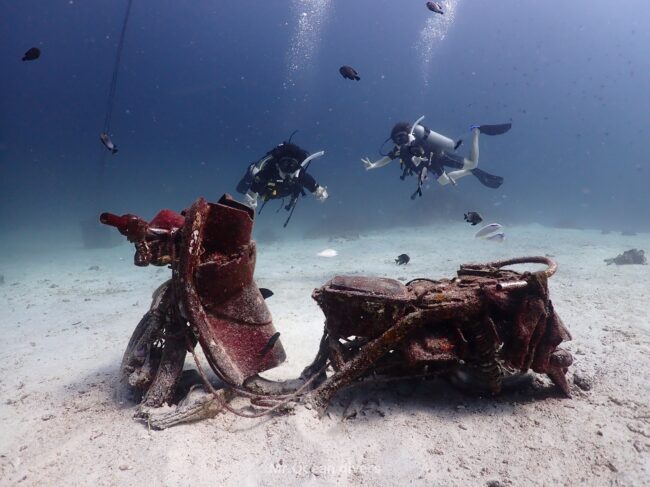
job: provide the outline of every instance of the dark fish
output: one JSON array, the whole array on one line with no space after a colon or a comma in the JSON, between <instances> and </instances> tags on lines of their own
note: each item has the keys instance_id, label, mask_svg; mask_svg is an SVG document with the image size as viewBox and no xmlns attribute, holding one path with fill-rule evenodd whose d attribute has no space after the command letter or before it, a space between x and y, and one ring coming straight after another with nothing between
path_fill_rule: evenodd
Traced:
<instances>
[{"instance_id":1,"label":"dark fish","mask_svg":"<svg viewBox=\"0 0 650 487\"><path fill-rule=\"evenodd\" d=\"M117 153L118 151L117 146L113 143L108 134L104 133L100 133L100 139L103 145L113 154Z\"/></svg>"},{"instance_id":2,"label":"dark fish","mask_svg":"<svg viewBox=\"0 0 650 487\"><path fill-rule=\"evenodd\" d=\"M263 298L266 299L274 295L274 294L270 289L264 288L259 288Z\"/></svg>"},{"instance_id":3,"label":"dark fish","mask_svg":"<svg viewBox=\"0 0 650 487\"><path fill-rule=\"evenodd\" d=\"M344 65L339 68L339 71L342 76L346 79L355 80L359 82L360 78L356 70L349 66Z\"/></svg>"},{"instance_id":4,"label":"dark fish","mask_svg":"<svg viewBox=\"0 0 650 487\"><path fill-rule=\"evenodd\" d=\"M426 4L427 8L431 11L435 13L442 14L444 14L444 11L442 9L442 4L431 1L428 1Z\"/></svg>"},{"instance_id":5,"label":"dark fish","mask_svg":"<svg viewBox=\"0 0 650 487\"><path fill-rule=\"evenodd\" d=\"M26 52L22 58L22 61L30 61L35 60L39 58L41 53L40 49L33 47L26 51Z\"/></svg>"},{"instance_id":6,"label":"dark fish","mask_svg":"<svg viewBox=\"0 0 650 487\"><path fill-rule=\"evenodd\" d=\"M469 212L464 214L464 220L474 226L483 221L483 220L479 213L475 212Z\"/></svg>"},{"instance_id":7,"label":"dark fish","mask_svg":"<svg viewBox=\"0 0 650 487\"><path fill-rule=\"evenodd\" d=\"M261 358L262 357L269 353L276 343L280 336L280 332L276 332L269 340L260 353Z\"/></svg>"},{"instance_id":8,"label":"dark fish","mask_svg":"<svg viewBox=\"0 0 650 487\"><path fill-rule=\"evenodd\" d=\"M398 265L402 265L406 264L410 261L410 257L406 254L401 254L395 259L395 263Z\"/></svg>"}]
</instances>

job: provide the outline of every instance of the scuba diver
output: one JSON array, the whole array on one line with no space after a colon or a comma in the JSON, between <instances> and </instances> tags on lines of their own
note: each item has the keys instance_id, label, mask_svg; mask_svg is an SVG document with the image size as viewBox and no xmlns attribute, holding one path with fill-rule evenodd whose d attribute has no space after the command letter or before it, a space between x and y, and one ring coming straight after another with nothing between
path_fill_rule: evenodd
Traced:
<instances>
[{"instance_id":1,"label":"scuba diver","mask_svg":"<svg viewBox=\"0 0 650 487\"><path fill-rule=\"evenodd\" d=\"M315 198L322 202L328 198L326 187L317 184L315 180L307 171L309 164L315 159L324 155L324 150L311 155L305 150L290 142L295 132L291 136L291 137L271 150L259 161L251 163L236 188L237 192L245 195L246 201L253 209L257 208L257 200L259 196L264 201L259 213L269 200L290 198L289 202L284 208L290 213L283 226L286 227L293 213L299 197L306 195L305 189L314 194Z\"/></svg>"},{"instance_id":2,"label":"scuba diver","mask_svg":"<svg viewBox=\"0 0 650 487\"><path fill-rule=\"evenodd\" d=\"M418 185L416 191L411 195L411 199L422 195L421 185L428 179L429 172L433 172L439 184L444 185L451 184L456 185L457 180L468 175L472 174L485 186L496 189L504 182L502 177L490 174L477 168L479 153L479 134L498 135L507 132L511 127L511 123L495 125L473 125L470 129L472 133L472 137L469 157L465 158L453 153L461 145L462 140L455 141L443 135L439 134L420 124L425 116L421 116L413 125L403 122L397 123L393 128L390 136L384 143L391 139L395 146L391 151L379 160L372 162L367 158L361 158L366 170L375 169L385 166L393 160L399 158L402 169L401 181L408 175L416 175L418 179ZM448 173L446 168L455 169Z\"/></svg>"}]
</instances>

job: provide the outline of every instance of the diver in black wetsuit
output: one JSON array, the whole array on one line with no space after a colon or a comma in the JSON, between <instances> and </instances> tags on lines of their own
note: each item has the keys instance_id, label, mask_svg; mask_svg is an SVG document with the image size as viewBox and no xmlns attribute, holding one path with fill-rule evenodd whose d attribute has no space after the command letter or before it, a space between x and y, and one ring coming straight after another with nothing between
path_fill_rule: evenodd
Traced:
<instances>
[{"instance_id":1,"label":"diver in black wetsuit","mask_svg":"<svg viewBox=\"0 0 650 487\"><path fill-rule=\"evenodd\" d=\"M393 160L399 158L403 171L400 177L403 181L407 175L416 175L418 179L418 187L412 198L422 194L421 187L423 181L427 179L429 173L433 171L440 185L452 184L456 185L457 180L470 174L474 175L483 185L492 188L499 188L503 182L503 178L488 173L477 168L479 153L479 134L496 135L505 133L511 128L511 124L471 126L472 138L469 157L465 158L454 153L463 141L456 141L435 132L420 124L422 117L412 125L401 121L393 127L390 138L396 146L380 160L372 162L367 158L362 159L366 170L375 169L384 166ZM447 168L456 170L447 173Z\"/></svg>"},{"instance_id":2,"label":"diver in black wetsuit","mask_svg":"<svg viewBox=\"0 0 650 487\"><path fill-rule=\"evenodd\" d=\"M274 199L290 198L289 204L285 206L285 210L292 211L299 197L305 195L305 189L313 194L320 201L324 201L329 197L326 188L316 183L315 179L307 172L309 164L315 159L323 155L323 151L311 155L305 150L294 144L285 141L270 151L260 160L250 164L245 174L237 186L237 191L245 195L247 203L253 208L257 208L257 200L260 196L264 202Z\"/></svg>"}]
</instances>

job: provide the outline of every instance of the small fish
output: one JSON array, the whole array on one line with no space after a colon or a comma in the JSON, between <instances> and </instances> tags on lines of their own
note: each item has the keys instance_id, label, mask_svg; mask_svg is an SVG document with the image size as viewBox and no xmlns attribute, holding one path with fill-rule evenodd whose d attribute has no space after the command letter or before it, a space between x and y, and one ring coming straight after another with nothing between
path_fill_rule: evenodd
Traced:
<instances>
[{"instance_id":1,"label":"small fish","mask_svg":"<svg viewBox=\"0 0 650 487\"><path fill-rule=\"evenodd\" d=\"M395 263L398 265L402 265L406 264L410 261L410 257L406 254L401 254L395 259Z\"/></svg>"},{"instance_id":2,"label":"small fish","mask_svg":"<svg viewBox=\"0 0 650 487\"><path fill-rule=\"evenodd\" d=\"M260 357L264 356L271 351L280 336L280 332L275 332L277 333L273 334L267 343L261 351L260 353Z\"/></svg>"},{"instance_id":3,"label":"small fish","mask_svg":"<svg viewBox=\"0 0 650 487\"><path fill-rule=\"evenodd\" d=\"M483 220L479 213L475 212L469 212L464 214L464 220L474 226L483 221Z\"/></svg>"},{"instance_id":4,"label":"small fish","mask_svg":"<svg viewBox=\"0 0 650 487\"><path fill-rule=\"evenodd\" d=\"M41 53L40 49L33 47L26 51L26 52L22 58L22 61L30 61L35 60L39 58Z\"/></svg>"},{"instance_id":5,"label":"small fish","mask_svg":"<svg viewBox=\"0 0 650 487\"><path fill-rule=\"evenodd\" d=\"M439 3L431 1L428 1L426 4L427 8L431 11L435 13L442 14L444 14L444 11L442 9L442 5Z\"/></svg>"},{"instance_id":6,"label":"small fish","mask_svg":"<svg viewBox=\"0 0 650 487\"><path fill-rule=\"evenodd\" d=\"M117 146L113 143L108 134L104 133L100 133L100 139L103 145L113 154L117 153L119 151L118 150Z\"/></svg>"},{"instance_id":7,"label":"small fish","mask_svg":"<svg viewBox=\"0 0 650 487\"><path fill-rule=\"evenodd\" d=\"M502 232L497 232L497 233L490 235L484 238L487 240L493 241L501 243L505 240L505 234Z\"/></svg>"},{"instance_id":8,"label":"small fish","mask_svg":"<svg viewBox=\"0 0 650 487\"><path fill-rule=\"evenodd\" d=\"M483 227L475 233L475 238L485 238L500 231L504 227L497 223L492 223Z\"/></svg>"},{"instance_id":9,"label":"small fish","mask_svg":"<svg viewBox=\"0 0 650 487\"><path fill-rule=\"evenodd\" d=\"M274 295L274 294L270 289L264 288L259 288L260 291L262 296L265 300L270 297Z\"/></svg>"},{"instance_id":10,"label":"small fish","mask_svg":"<svg viewBox=\"0 0 650 487\"><path fill-rule=\"evenodd\" d=\"M349 66L346 65L339 67L339 71L342 76L346 79L354 80L359 81L360 77L356 71L356 70Z\"/></svg>"},{"instance_id":11,"label":"small fish","mask_svg":"<svg viewBox=\"0 0 650 487\"><path fill-rule=\"evenodd\" d=\"M324 257L334 257L338 255L338 253L336 250L332 249L325 249L317 254L317 256Z\"/></svg>"}]
</instances>

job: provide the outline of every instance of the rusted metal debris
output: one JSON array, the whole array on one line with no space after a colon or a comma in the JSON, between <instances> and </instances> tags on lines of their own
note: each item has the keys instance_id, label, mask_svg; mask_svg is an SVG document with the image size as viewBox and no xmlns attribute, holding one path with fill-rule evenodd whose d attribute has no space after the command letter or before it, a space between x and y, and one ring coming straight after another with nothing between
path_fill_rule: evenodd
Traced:
<instances>
[{"instance_id":1,"label":"rusted metal debris","mask_svg":"<svg viewBox=\"0 0 650 487\"><path fill-rule=\"evenodd\" d=\"M272 322L271 315L254 280L256 248L251 238L254 211L225 194L215 205L200 199L181 215L165 210L149 223L133 215L117 216L103 213L101 220L118 228L136 246L135 265L171 265L172 277L154 293L152 305L135 329L121 364L122 386L132 392L140 405L137 415L148 420L152 427L160 428L213 416L224 409L249 418L284 410L293 403L308 402L322 414L338 391L366 377L398 377L461 374L474 389L498 395L505 377L532 371L547 375L566 397L571 395L565 375L573 360L570 353L557 347L571 337L549 300L547 280L557 271L556 263L545 257L528 257L490 263L462 265L454 279L415 279L405 284L393 279L356 276L336 276L312 294L326 316L325 328L316 357L297 379L275 383L257 375L282 363L286 355ZM191 350L205 388L202 394L195 390L183 401L178 397L187 352ZM212 385L193 352L197 342L221 384ZM528 263L542 264L547 268L538 272L517 272L504 267ZM233 398L244 398L250 402L249 409L236 409L229 404ZM156 413L164 404L176 405L176 410Z\"/></svg>"},{"instance_id":2,"label":"rusted metal debris","mask_svg":"<svg viewBox=\"0 0 650 487\"><path fill-rule=\"evenodd\" d=\"M630 249L617 256L613 258L604 259L604 262L608 265L614 264L619 265L631 265L629 264L647 265L647 259L644 250L634 249Z\"/></svg>"}]
</instances>

